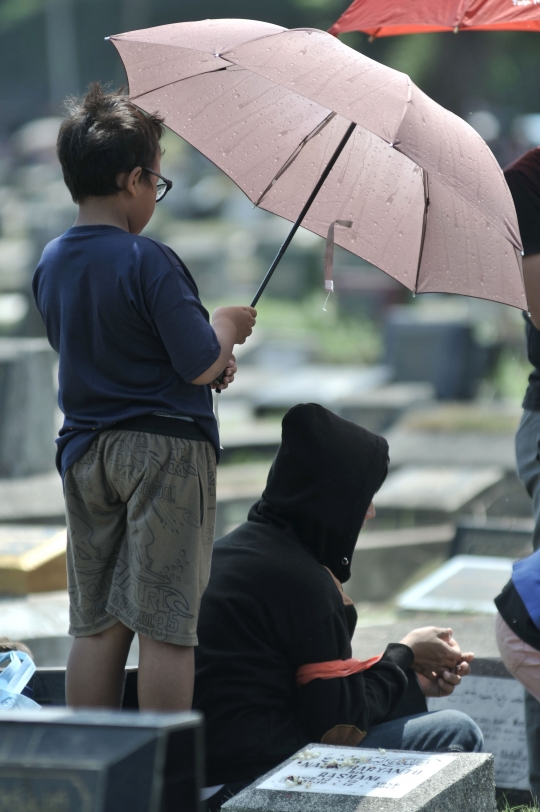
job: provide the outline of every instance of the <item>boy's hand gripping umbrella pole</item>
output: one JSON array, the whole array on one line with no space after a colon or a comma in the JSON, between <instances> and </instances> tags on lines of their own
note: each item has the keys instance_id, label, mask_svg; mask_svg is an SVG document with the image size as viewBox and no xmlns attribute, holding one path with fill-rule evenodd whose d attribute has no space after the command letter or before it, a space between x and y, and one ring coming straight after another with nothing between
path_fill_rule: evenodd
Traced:
<instances>
[{"instance_id":1,"label":"boy's hand gripping umbrella pole","mask_svg":"<svg viewBox=\"0 0 540 812\"><path fill-rule=\"evenodd\" d=\"M266 287L279 263L319 192L352 134L357 124L351 123L345 133L322 173L314 188L293 225L287 237L281 246L276 256L261 283L251 303L250 307L255 307ZM215 391L218 395L222 392L219 386L223 381L224 371L212 382L217 385Z\"/></svg>"}]
</instances>

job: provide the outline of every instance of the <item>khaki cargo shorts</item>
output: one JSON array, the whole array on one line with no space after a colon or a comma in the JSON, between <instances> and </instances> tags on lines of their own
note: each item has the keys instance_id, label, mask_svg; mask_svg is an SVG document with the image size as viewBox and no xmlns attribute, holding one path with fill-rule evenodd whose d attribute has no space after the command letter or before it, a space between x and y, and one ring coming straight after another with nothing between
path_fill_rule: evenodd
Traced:
<instances>
[{"instance_id":1,"label":"khaki cargo shorts","mask_svg":"<svg viewBox=\"0 0 540 812\"><path fill-rule=\"evenodd\" d=\"M100 434L85 455L69 468L65 476L65 494L68 535L67 560L70 607L70 634L76 637L89 636L111 627L119 620L133 631L160 641L190 646L197 645L196 627L201 597L207 585L210 571L216 507L215 472L215 451L210 443L134 431L109 430Z\"/></svg>"}]
</instances>

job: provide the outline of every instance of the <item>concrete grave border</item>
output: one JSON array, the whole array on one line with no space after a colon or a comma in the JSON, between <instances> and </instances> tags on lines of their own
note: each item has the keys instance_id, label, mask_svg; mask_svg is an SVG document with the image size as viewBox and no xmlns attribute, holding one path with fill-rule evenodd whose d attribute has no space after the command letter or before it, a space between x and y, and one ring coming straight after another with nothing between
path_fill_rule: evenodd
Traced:
<instances>
[{"instance_id":1,"label":"concrete grave border","mask_svg":"<svg viewBox=\"0 0 540 812\"><path fill-rule=\"evenodd\" d=\"M462 810L473 810L477 812L496 812L495 794L494 761L490 754L456 754L454 761L406 795L398 799L321 793L302 793L274 790L258 790L257 786L296 758L296 754L267 773L222 806L223 812L327 812L330 808L335 812L455 812ZM332 749L331 745L309 744L306 749ZM354 755L363 752L357 748L349 748Z\"/></svg>"}]
</instances>

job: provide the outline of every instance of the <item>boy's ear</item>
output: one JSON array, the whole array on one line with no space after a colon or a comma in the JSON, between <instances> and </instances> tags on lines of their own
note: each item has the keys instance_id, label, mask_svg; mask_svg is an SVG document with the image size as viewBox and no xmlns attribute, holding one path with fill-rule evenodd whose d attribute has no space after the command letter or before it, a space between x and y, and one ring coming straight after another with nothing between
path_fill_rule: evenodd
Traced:
<instances>
[{"instance_id":1,"label":"boy's ear","mask_svg":"<svg viewBox=\"0 0 540 812\"><path fill-rule=\"evenodd\" d=\"M142 167L136 167L128 173L127 172L119 173L117 177L117 185L131 196L135 196L137 192L137 188L141 181Z\"/></svg>"}]
</instances>

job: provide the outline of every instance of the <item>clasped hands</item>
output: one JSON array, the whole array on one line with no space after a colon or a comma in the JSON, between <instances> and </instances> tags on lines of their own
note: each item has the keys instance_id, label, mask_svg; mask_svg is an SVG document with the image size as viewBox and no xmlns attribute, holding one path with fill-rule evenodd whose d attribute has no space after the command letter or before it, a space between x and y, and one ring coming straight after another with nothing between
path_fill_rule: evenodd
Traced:
<instances>
[{"instance_id":1,"label":"clasped hands","mask_svg":"<svg viewBox=\"0 0 540 812\"><path fill-rule=\"evenodd\" d=\"M424 627L410 632L400 642L408 646L412 649L415 658L411 667L416 672L425 697L441 697L450 695L456 686L460 684L462 678L470 673L470 663L474 658L474 654L461 652L460 648L450 628Z\"/></svg>"}]
</instances>

